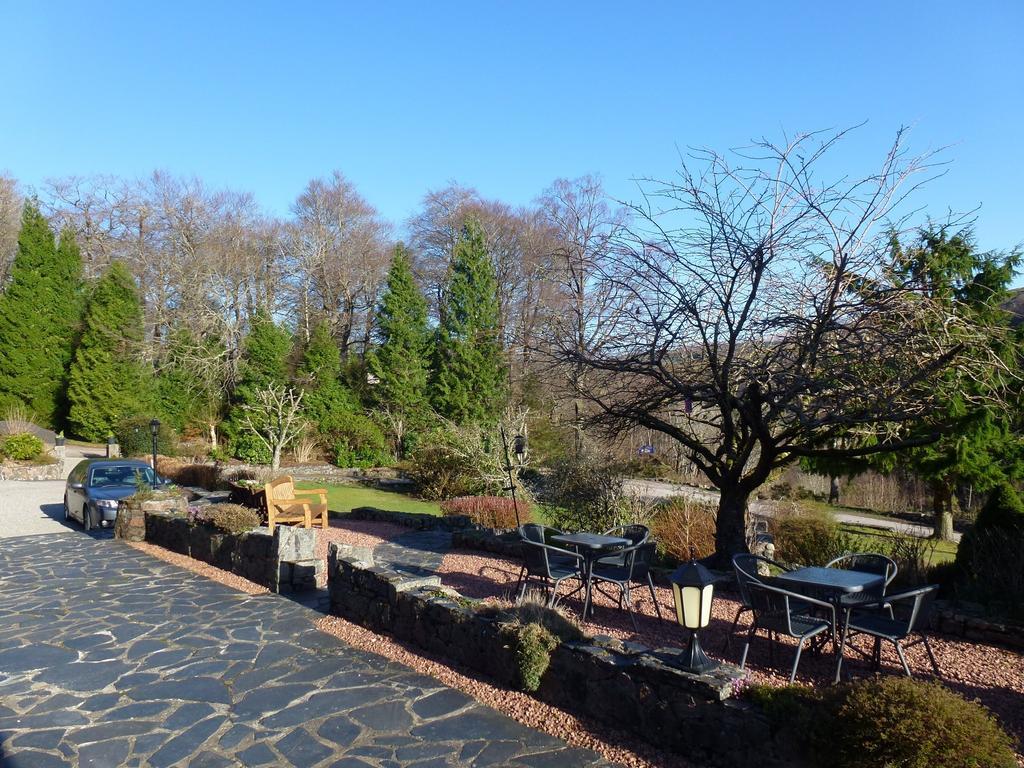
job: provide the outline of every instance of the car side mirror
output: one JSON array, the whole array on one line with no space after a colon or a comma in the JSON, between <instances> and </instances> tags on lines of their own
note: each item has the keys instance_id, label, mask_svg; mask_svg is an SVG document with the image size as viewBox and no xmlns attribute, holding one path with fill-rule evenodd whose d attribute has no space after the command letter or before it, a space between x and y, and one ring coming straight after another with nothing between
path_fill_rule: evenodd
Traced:
<instances>
[{"instance_id":1,"label":"car side mirror","mask_svg":"<svg viewBox=\"0 0 1024 768\"><path fill-rule=\"evenodd\" d=\"M69 484L70 489L81 490L85 488L84 484L80 482L73 482Z\"/></svg>"}]
</instances>

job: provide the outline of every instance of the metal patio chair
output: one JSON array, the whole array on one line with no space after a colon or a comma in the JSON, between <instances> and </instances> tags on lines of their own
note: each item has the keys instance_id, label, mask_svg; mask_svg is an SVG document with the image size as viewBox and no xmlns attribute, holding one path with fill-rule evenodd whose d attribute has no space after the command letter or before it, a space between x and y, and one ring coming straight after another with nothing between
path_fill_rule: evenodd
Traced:
<instances>
[{"instance_id":1,"label":"metal patio chair","mask_svg":"<svg viewBox=\"0 0 1024 768\"><path fill-rule=\"evenodd\" d=\"M545 527L537 524L523 524L519 529L522 545L523 564L517 582L517 602L523 598L531 581L537 584L549 595L547 603L548 607L554 607L559 600L581 590L584 585L582 571L584 559L579 553L546 544ZM562 582L575 578L580 581L580 585L575 591L559 597L558 589Z\"/></svg>"},{"instance_id":2,"label":"metal patio chair","mask_svg":"<svg viewBox=\"0 0 1024 768\"><path fill-rule=\"evenodd\" d=\"M658 617L662 618L656 595L650 570L656 553L656 544L652 542L642 542L619 552L625 561L624 565L607 564L604 559L596 561L591 575L596 589L607 595L600 587L600 583L613 584L619 591L618 598L620 610L624 603L633 625L634 631L638 630L631 599L631 584L647 585Z\"/></svg>"},{"instance_id":3,"label":"metal patio chair","mask_svg":"<svg viewBox=\"0 0 1024 768\"><path fill-rule=\"evenodd\" d=\"M925 647L934 672L938 677L941 673L924 629L928 626L931 606L939 585L929 585L876 599L874 604L865 604L856 609L848 609L839 649L835 681L840 682L843 653L850 635L862 634L875 638L877 642L886 641L893 643L906 675L912 677L904 652L905 648L923 643ZM915 633L919 635L919 639L906 645L902 642ZM869 609L890 606L893 616L878 610ZM880 666L880 654L876 652L875 657L876 668Z\"/></svg>"},{"instance_id":4,"label":"metal patio chair","mask_svg":"<svg viewBox=\"0 0 1024 768\"><path fill-rule=\"evenodd\" d=\"M754 620L746 639L739 668L744 668L751 641L760 629L769 633L770 651L774 656L773 634L781 634L797 639L798 643L789 681L792 685L795 678L804 645L807 641L832 630L835 625L835 607L828 602L756 581L749 581L746 586L751 603Z\"/></svg>"},{"instance_id":5,"label":"metal patio chair","mask_svg":"<svg viewBox=\"0 0 1024 768\"><path fill-rule=\"evenodd\" d=\"M632 524L613 527L605 531L600 535L617 537L627 539L631 542L629 546L634 547L647 541L651 530L646 526L639 524ZM598 560L597 563L618 566L626 566L624 550L619 550Z\"/></svg>"},{"instance_id":6,"label":"metal patio chair","mask_svg":"<svg viewBox=\"0 0 1024 768\"><path fill-rule=\"evenodd\" d=\"M761 556L750 554L740 554L733 557L733 563L740 599L740 606L737 611L723 647L723 653L730 648L732 638L735 633L740 619L743 613L751 611L752 607L747 584L751 582L758 582L765 577L760 575L762 569L770 572L773 568L782 572L789 570L785 565Z\"/></svg>"}]
</instances>

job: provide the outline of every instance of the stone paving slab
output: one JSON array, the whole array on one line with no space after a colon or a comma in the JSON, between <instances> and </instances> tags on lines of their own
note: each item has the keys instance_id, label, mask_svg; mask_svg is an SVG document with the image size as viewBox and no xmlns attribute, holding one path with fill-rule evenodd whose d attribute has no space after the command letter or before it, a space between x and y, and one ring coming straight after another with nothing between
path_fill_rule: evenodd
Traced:
<instances>
[{"instance_id":1,"label":"stone paving slab","mask_svg":"<svg viewBox=\"0 0 1024 768\"><path fill-rule=\"evenodd\" d=\"M0 547L0 764L11 768L61 766L296 766L520 766L607 766L597 755L530 729L425 676L377 656L353 648L311 626L317 614L278 595L248 596L147 556L116 541L66 534L5 539Z\"/></svg>"}]
</instances>

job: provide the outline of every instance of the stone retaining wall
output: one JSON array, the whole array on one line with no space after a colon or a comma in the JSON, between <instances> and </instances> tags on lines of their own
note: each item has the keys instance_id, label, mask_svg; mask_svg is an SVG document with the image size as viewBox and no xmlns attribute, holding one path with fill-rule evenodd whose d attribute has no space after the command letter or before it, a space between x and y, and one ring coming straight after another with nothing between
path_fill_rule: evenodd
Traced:
<instances>
[{"instance_id":1,"label":"stone retaining wall","mask_svg":"<svg viewBox=\"0 0 1024 768\"><path fill-rule=\"evenodd\" d=\"M0 480L38 481L53 480L65 480L62 461L58 460L48 464L18 463L6 461L0 463Z\"/></svg>"},{"instance_id":2,"label":"stone retaining wall","mask_svg":"<svg viewBox=\"0 0 1024 768\"><path fill-rule=\"evenodd\" d=\"M754 765L776 768L792 764L781 745L774 742L767 720L749 705L733 697L745 675L729 664L706 676L685 672L673 663L681 652L678 648L653 650L606 637L580 642L562 642L555 650L535 696L569 711L582 714L617 728L631 730L649 742L683 754L696 763L733 768ZM517 679L517 669L500 614L475 611L474 602L440 590L439 576L413 578L374 564L370 549L331 543L329 556L328 578L331 612L375 631L387 633L487 675L510 687Z\"/></svg>"},{"instance_id":3,"label":"stone retaining wall","mask_svg":"<svg viewBox=\"0 0 1024 768\"><path fill-rule=\"evenodd\" d=\"M316 557L316 530L277 525L272 535L265 526L240 534L226 533L208 525L192 525L185 516L163 512L145 512L145 541L194 558L236 574L276 592L287 592L315 588L323 568L323 561Z\"/></svg>"},{"instance_id":4,"label":"stone retaining wall","mask_svg":"<svg viewBox=\"0 0 1024 768\"><path fill-rule=\"evenodd\" d=\"M949 604L938 605L932 616L931 628L935 631L972 641L1001 646L1020 652L1024 650L1024 626L1002 623L984 618L983 616L966 614Z\"/></svg>"},{"instance_id":5,"label":"stone retaining wall","mask_svg":"<svg viewBox=\"0 0 1024 768\"><path fill-rule=\"evenodd\" d=\"M446 516L441 516L424 513L411 513L391 511L368 506L354 508L348 513L336 513L335 516L344 519L385 522L417 530L429 530L458 531L474 528L476 524L467 516L462 515Z\"/></svg>"}]
</instances>

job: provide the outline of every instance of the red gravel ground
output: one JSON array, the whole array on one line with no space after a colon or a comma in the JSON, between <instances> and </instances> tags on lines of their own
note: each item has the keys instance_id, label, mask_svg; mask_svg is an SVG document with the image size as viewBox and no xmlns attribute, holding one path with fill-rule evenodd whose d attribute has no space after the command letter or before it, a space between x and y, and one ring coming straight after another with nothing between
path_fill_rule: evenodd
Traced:
<instances>
[{"instance_id":1,"label":"red gravel ground","mask_svg":"<svg viewBox=\"0 0 1024 768\"><path fill-rule=\"evenodd\" d=\"M1024 657L1009 650L941 636L931 636L930 641L946 685L971 699L977 699L992 711L1018 740L1018 754L1024 741ZM604 634L654 647L682 646L687 635L675 622L672 594L669 588L655 587L663 618L657 619L649 590L637 588L632 592L640 632L634 632L627 614L615 606L617 602L603 595L597 595L595 616L581 627L590 635ZM440 573L443 584L470 598L511 598L520 565L489 554L455 550L444 557ZM738 664L745 634L741 632L734 637L728 650L723 649L739 604L727 595L717 595L713 606L711 626L702 635L704 647L712 657ZM776 647L774 664L770 659L768 642L761 632L751 645L746 667L753 682L786 684L796 642L781 638L790 648ZM797 681L815 685L829 684L834 676L835 658L831 653L805 654L801 661ZM914 677L930 677L931 669L923 644L905 650ZM867 663L848 652L843 664L844 675L864 676L873 673ZM888 674L903 674L892 646L883 649L882 672ZM578 598L570 598L560 604L577 618L583 606ZM866 651L870 646L868 638L857 638L855 644ZM740 628L749 628L749 612L740 620Z\"/></svg>"},{"instance_id":2,"label":"red gravel ground","mask_svg":"<svg viewBox=\"0 0 1024 768\"><path fill-rule=\"evenodd\" d=\"M132 547L153 557L198 574L229 587L250 595L266 594L269 590L262 586L230 572L220 569L188 556L173 552L162 547L142 542L126 542Z\"/></svg>"},{"instance_id":3,"label":"red gravel ground","mask_svg":"<svg viewBox=\"0 0 1024 768\"><path fill-rule=\"evenodd\" d=\"M407 533L410 529L385 522L331 519L327 529L318 529L317 544L317 556L326 560L328 552L328 546L330 542L337 542L346 544L373 548L380 544L391 540L403 533Z\"/></svg>"}]
</instances>

